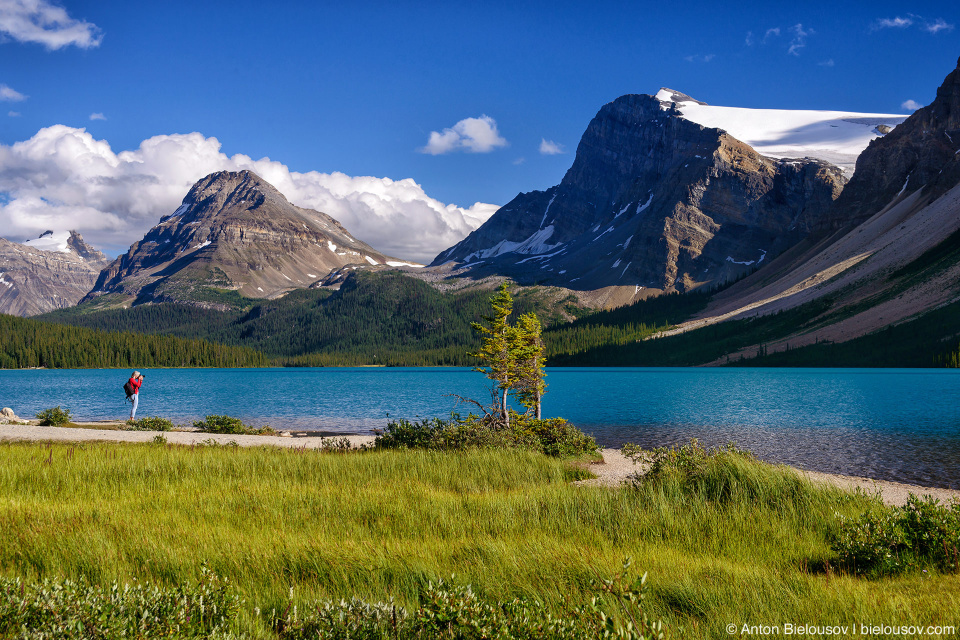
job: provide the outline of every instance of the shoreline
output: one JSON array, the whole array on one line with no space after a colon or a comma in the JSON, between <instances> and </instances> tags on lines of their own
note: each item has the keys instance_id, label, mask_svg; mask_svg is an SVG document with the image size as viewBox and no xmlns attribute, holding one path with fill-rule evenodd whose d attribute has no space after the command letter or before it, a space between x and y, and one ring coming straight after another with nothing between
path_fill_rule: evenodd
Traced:
<instances>
[{"instance_id":1,"label":"shoreline","mask_svg":"<svg viewBox=\"0 0 960 640\"><path fill-rule=\"evenodd\" d=\"M324 432L284 432L281 436L214 434L194 431L131 431L96 427L118 427L125 423L118 421L74 423L77 427L57 427L32 424L0 424L0 441L65 442L96 442L100 441L146 443L161 435L171 444L190 446L212 441L222 445L234 443L240 446L274 446L288 448L319 449L330 445L332 440L344 438L353 446L371 445L376 437L372 435L353 435ZM859 489L869 494L879 494L885 504L903 506L910 493L922 496L928 495L946 503L955 500L960 501L960 490L914 485L892 481L820 472L787 467L816 484L829 485L850 491ZM585 465L597 478L575 482L576 486L598 486L616 488L643 469L621 454L618 450L605 448L600 451L603 460Z\"/></svg>"}]
</instances>

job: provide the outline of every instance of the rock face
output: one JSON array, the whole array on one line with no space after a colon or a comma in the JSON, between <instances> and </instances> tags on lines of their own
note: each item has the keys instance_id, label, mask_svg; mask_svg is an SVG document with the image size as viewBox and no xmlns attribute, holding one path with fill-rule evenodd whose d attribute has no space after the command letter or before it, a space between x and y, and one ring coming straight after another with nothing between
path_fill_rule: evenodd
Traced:
<instances>
[{"instance_id":1,"label":"rock face","mask_svg":"<svg viewBox=\"0 0 960 640\"><path fill-rule=\"evenodd\" d=\"M260 298L276 297L297 288L306 288L333 270L349 264L400 264L353 237L335 220L324 213L292 206L279 191L251 171L214 173L198 181L191 189L177 210L165 217L125 254L105 268L85 301L93 300L106 294L120 294L125 303L180 302L216 307L222 306L222 294L234 290L247 297Z\"/></svg>"},{"instance_id":2,"label":"rock face","mask_svg":"<svg viewBox=\"0 0 960 640\"><path fill-rule=\"evenodd\" d=\"M100 252L86 244L76 231L55 233L49 230L38 239L22 244L0 238L0 313L23 316L30 316L75 305L93 286L102 268L107 265L108 259Z\"/></svg>"},{"instance_id":3,"label":"rock face","mask_svg":"<svg viewBox=\"0 0 960 640\"><path fill-rule=\"evenodd\" d=\"M960 81L960 59L957 67L946 78L937 91L935 100L929 105L917 111L886 135L871 142L858 158L855 173L829 215L821 221L820 229L834 229L859 224L895 201L907 197L918 189L924 188L923 203L929 203L960 183Z\"/></svg>"},{"instance_id":4,"label":"rock face","mask_svg":"<svg viewBox=\"0 0 960 640\"><path fill-rule=\"evenodd\" d=\"M522 284L540 283L591 290L618 284L663 291L686 290L734 277L795 243L821 220L846 182L839 168L814 159L778 160L766 158L720 129L707 128L683 118L673 101L646 95L626 95L604 106L589 125L578 146L576 158L560 184L544 192L521 193L463 241L438 256L432 265L459 262L475 278L497 273L512 277ZM693 101L679 92L660 93Z\"/></svg>"}]
</instances>

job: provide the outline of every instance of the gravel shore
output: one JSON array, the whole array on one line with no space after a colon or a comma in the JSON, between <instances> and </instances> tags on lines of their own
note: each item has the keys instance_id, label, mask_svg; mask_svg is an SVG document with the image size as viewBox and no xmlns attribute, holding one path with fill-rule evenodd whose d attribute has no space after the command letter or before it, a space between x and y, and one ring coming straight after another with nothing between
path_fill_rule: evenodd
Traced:
<instances>
[{"instance_id":1,"label":"gravel shore","mask_svg":"<svg viewBox=\"0 0 960 640\"><path fill-rule=\"evenodd\" d=\"M327 434L323 437L317 434L294 432L284 436L230 435L185 431L154 432L118 430L122 423L116 422L79 423L77 428L38 426L34 424L22 425L0 424L0 440L51 441L81 442L88 441L149 442L161 434L172 444L192 445L212 440L221 444L235 443L241 446L274 446L294 448L321 448L333 438L345 437L353 446L373 443L375 437L371 435L340 436ZM816 483L833 485L848 490L859 488L868 493L879 493L885 503L892 505L904 505L909 494L930 495L942 501L960 500L960 491L956 490L925 487L866 478L799 470L795 471ZM588 468L597 478L576 482L581 486L619 486L631 476L644 469L614 449L602 449L603 461L589 464Z\"/></svg>"}]
</instances>

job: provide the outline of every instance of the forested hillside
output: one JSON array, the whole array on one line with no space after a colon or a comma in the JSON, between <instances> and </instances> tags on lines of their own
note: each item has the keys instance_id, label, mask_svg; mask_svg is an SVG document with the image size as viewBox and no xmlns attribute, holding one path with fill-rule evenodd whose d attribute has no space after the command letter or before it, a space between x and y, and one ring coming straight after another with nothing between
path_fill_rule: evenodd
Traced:
<instances>
[{"instance_id":1,"label":"forested hillside","mask_svg":"<svg viewBox=\"0 0 960 640\"><path fill-rule=\"evenodd\" d=\"M78 327L63 326L35 320L0 314L0 368L28 368L32 367L65 368L201 367L254 367L265 366L269 363L266 357L253 349L221 345L204 340L190 340L167 336L148 335L126 332L108 332Z\"/></svg>"},{"instance_id":2,"label":"forested hillside","mask_svg":"<svg viewBox=\"0 0 960 640\"><path fill-rule=\"evenodd\" d=\"M144 305L133 308L91 312L81 306L40 316L42 320L110 331L124 331L201 338L223 344L248 347L264 353L280 365L308 366L377 364L414 366L431 365L473 366L474 360L466 355L479 341L470 326L488 312L490 290L474 289L457 293L442 293L422 281L394 272L378 273L360 272L350 275L339 291L299 290L272 301L252 300L244 311L224 312L174 304ZM646 300L617 310L588 313L572 297L559 299L553 289L523 288L515 293L514 315L535 311L548 327L544 335L549 357L581 353L601 345L624 345L688 317L706 304L707 294L675 295ZM564 322L562 315L584 315L572 323Z\"/></svg>"}]
</instances>

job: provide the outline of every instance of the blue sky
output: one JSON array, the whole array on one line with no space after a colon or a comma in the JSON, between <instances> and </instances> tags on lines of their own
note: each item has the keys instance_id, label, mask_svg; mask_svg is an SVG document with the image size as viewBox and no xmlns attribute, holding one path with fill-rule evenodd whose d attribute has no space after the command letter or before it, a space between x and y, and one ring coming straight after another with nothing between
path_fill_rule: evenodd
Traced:
<instances>
[{"instance_id":1,"label":"blue sky","mask_svg":"<svg viewBox=\"0 0 960 640\"><path fill-rule=\"evenodd\" d=\"M503 205L517 193L556 185L571 163L580 135L601 105L627 93L652 93L666 85L712 104L764 108L826 109L909 114L903 103L927 104L960 55L960 2L925 3L515 2L456 3L352 2L178 2L0 0L0 188L7 203L25 193L16 162L3 153L53 124L79 129L118 152L136 149L150 137L196 132L219 141L221 154L277 161L292 171L397 179L412 178L431 199L468 208L476 202ZM23 213L0 218L0 236L27 229ZM103 235L103 246L120 246L145 218L123 231ZM50 7L66 11L59 23L39 24ZM113 215L115 226L136 215L119 206ZM446 142L426 154L432 131ZM38 196L45 202L67 197L53 193ZM16 20L18 11L34 24Z\"/></svg>"}]
</instances>

